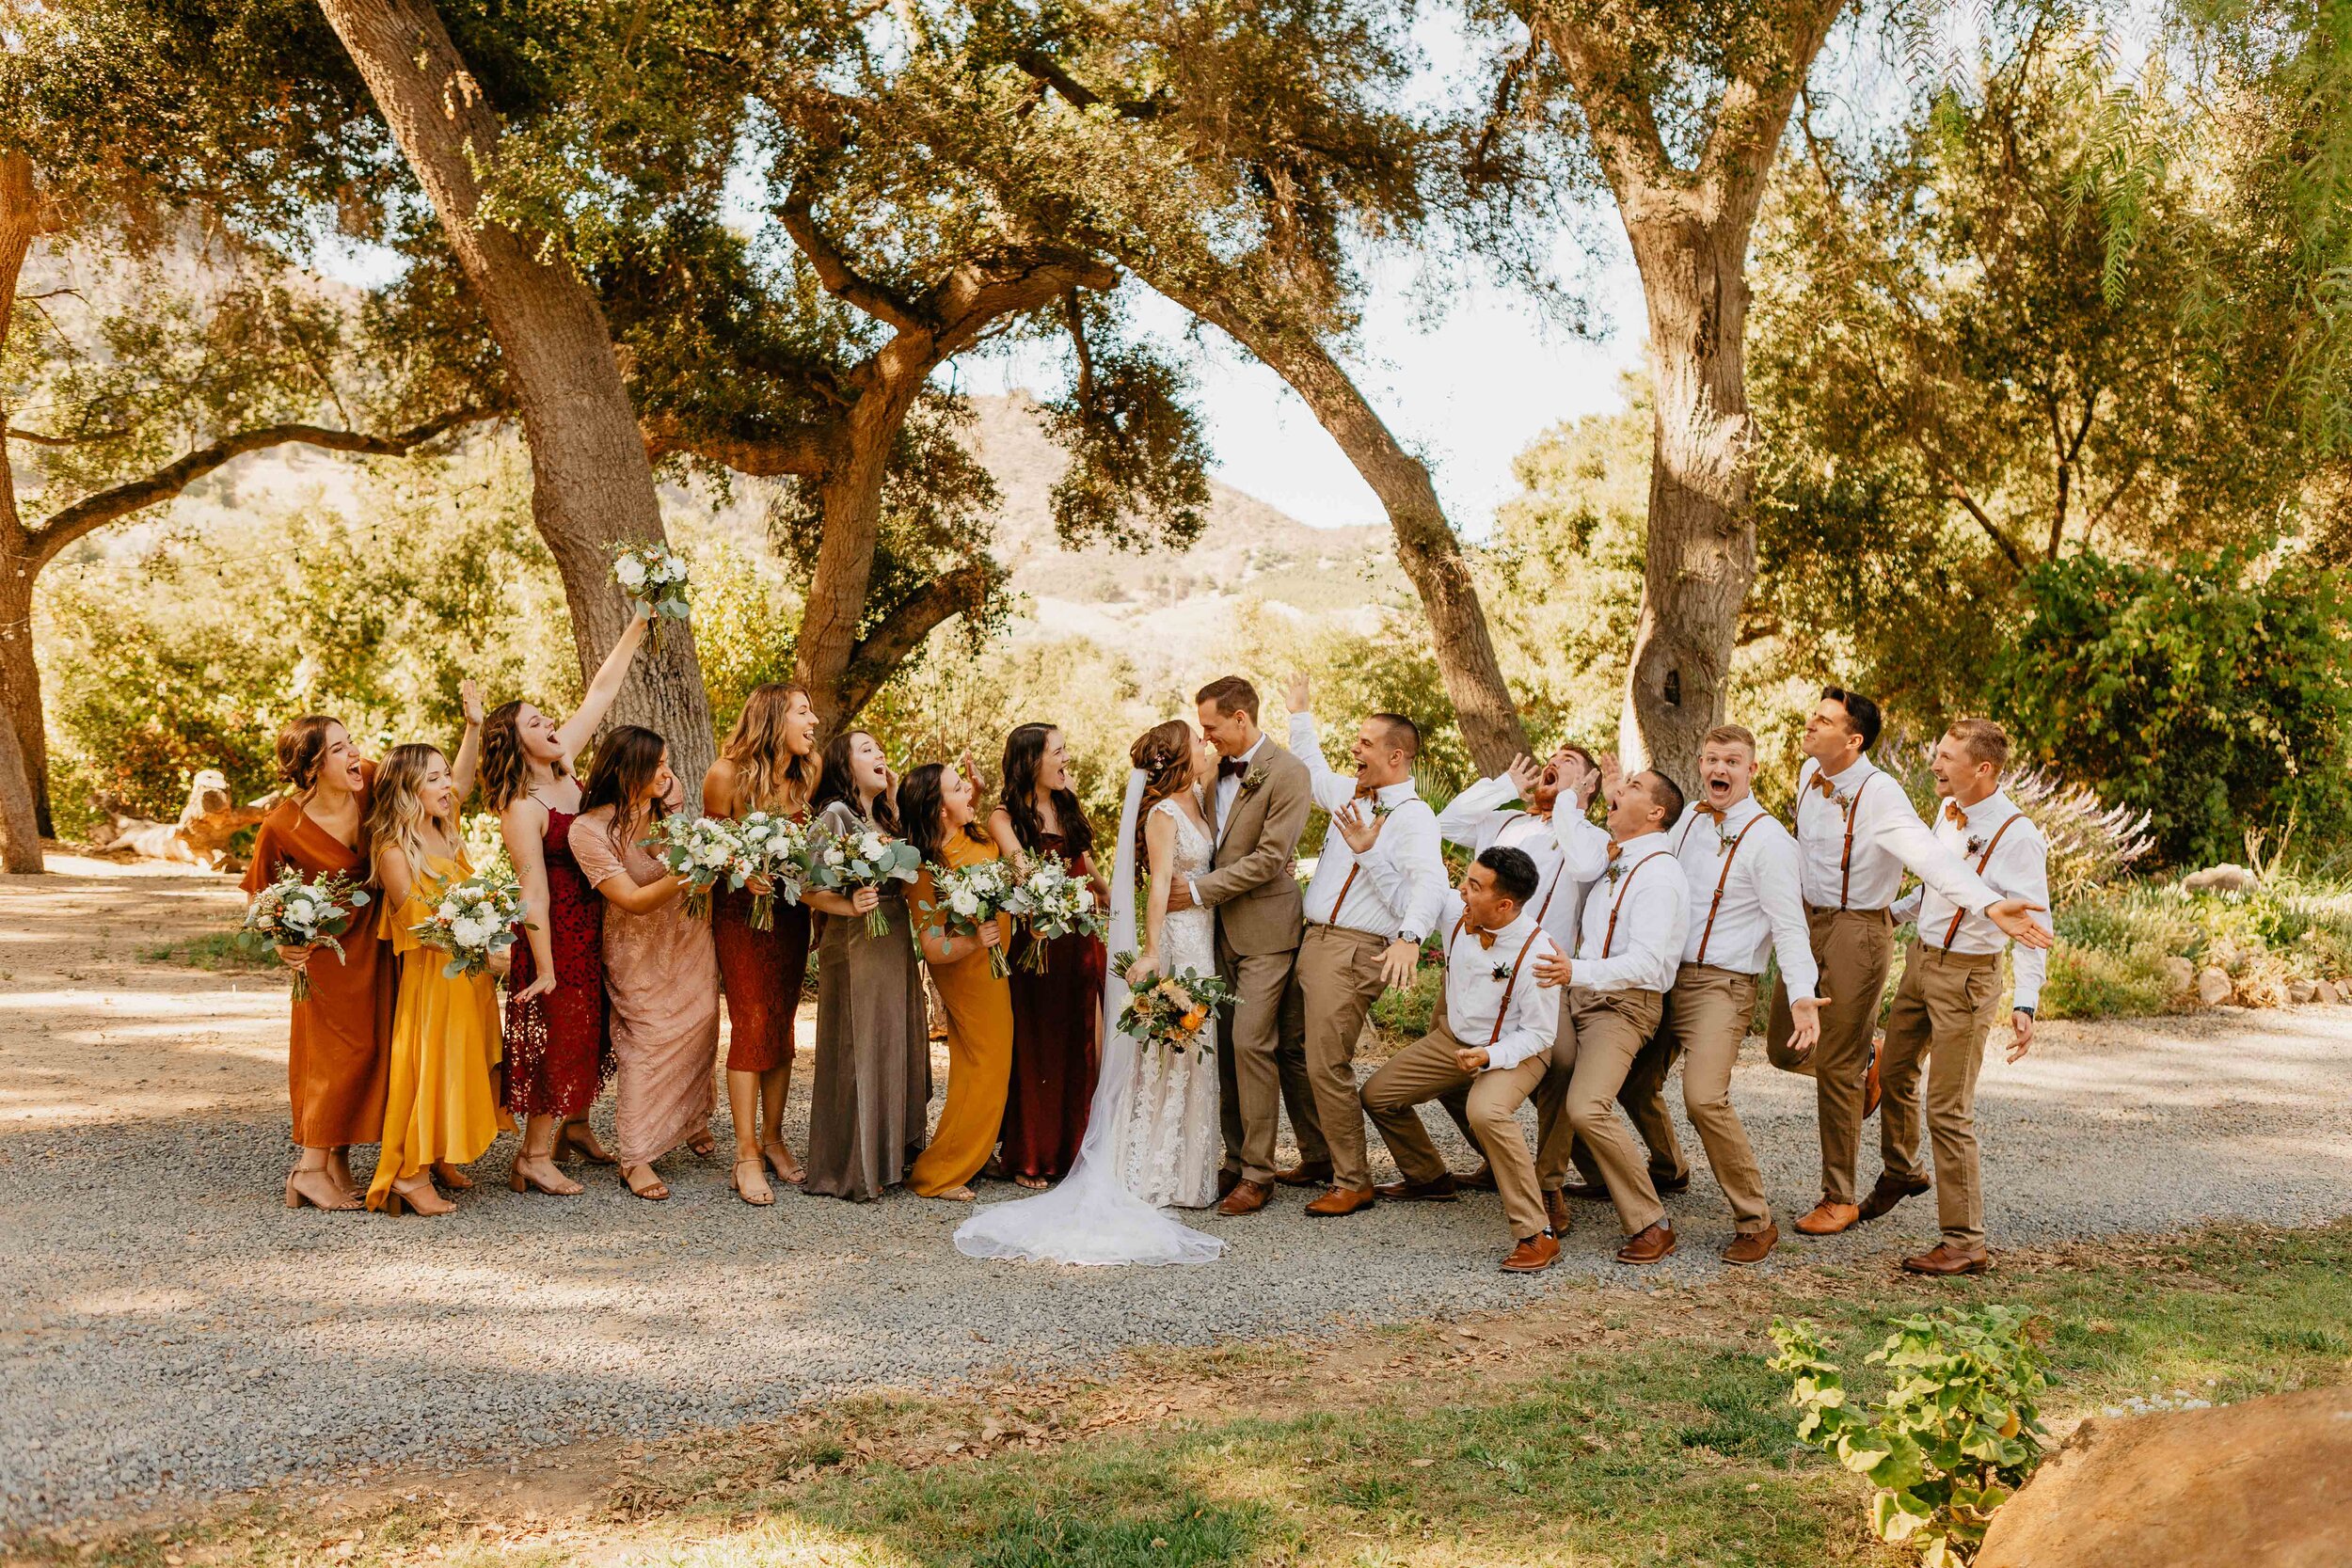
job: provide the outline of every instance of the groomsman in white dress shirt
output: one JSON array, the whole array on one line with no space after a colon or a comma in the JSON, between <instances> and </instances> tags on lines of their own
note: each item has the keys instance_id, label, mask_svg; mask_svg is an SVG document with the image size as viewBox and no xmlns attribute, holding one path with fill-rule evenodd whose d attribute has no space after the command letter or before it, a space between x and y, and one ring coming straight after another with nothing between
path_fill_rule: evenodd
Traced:
<instances>
[{"instance_id":1,"label":"groomsman in white dress shirt","mask_svg":"<svg viewBox=\"0 0 2352 1568\"><path fill-rule=\"evenodd\" d=\"M1560 1247L1539 1195L1534 1163L1516 1114L1541 1080L1556 1033L1559 992L1534 983L1534 963L1559 951L1530 908L1541 885L1534 861L1521 848L1490 846L1482 851L1445 909L1445 998L1429 1034L1393 1055L1364 1084L1361 1098L1402 1173L1402 1180L1382 1189L1383 1196L1451 1201L1458 1190L1414 1107L1432 1100L1461 1099L1476 1142L1487 1152L1515 1245L1500 1266L1507 1272L1535 1272L1553 1265Z\"/></svg>"},{"instance_id":2,"label":"groomsman in white dress shirt","mask_svg":"<svg viewBox=\"0 0 2352 1568\"><path fill-rule=\"evenodd\" d=\"M1685 944L1689 895L1670 833L1683 816L1684 798L1677 785L1652 769L1625 778L1612 794L1609 816L1611 845L1602 879L1586 898L1574 958L1550 954L1538 960L1538 981L1548 987L1565 987L1572 1025L1567 1040L1554 1047L1555 1064L1564 1049L1570 1053L1572 1078L1566 1105L1570 1125L1594 1153L1628 1239L1615 1255L1620 1262L1655 1263L1672 1253L1677 1244L1637 1142L1615 1113L1615 1101L1637 1054L1661 1026L1664 996L1674 982Z\"/></svg>"},{"instance_id":3,"label":"groomsman in white dress shirt","mask_svg":"<svg viewBox=\"0 0 2352 1568\"><path fill-rule=\"evenodd\" d=\"M1295 971L1304 1007L1307 1071L1330 1164L1330 1188L1304 1208L1310 1217L1334 1217L1357 1212L1375 1203L1354 1062L1356 1045L1372 1005L1386 989L1410 986L1425 939L1438 925L1448 890L1437 816L1417 791L1410 773L1421 745L1418 727L1406 716L1376 712L1363 721L1352 746L1353 778L1334 771L1324 758L1310 705L1310 683L1298 674L1290 682L1290 748L1310 768L1312 799L1334 817L1305 895L1303 933Z\"/></svg>"},{"instance_id":4,"label":"groomsman in white dress shirt","mask_svg":"<svg viewBox=\"0 0 2352 1568\"><path fill-rule=\"evenodd\" d=\"M1756 1012L1760 976L1771 956L1777 956L1794 1017L1791 1049L1808 1052L1818 1037L1820 1003L1794 838L1752 795L1757 750L1751 731L1724 724L1704 737L1699 761L1700 794L1676 835L1677 857L1687 881L1688 934L1666 1008L1666 1027L1683 1056L1683 1102L1734 1216L1735 1235L1723 1256L1729 1263L1753 1264L1769 1255L1778 1241L1756 1157L1729 1096L1733 1069Z\"/></svg>"},{"instance_id":5,"label":"groomsman in white dress shirt","mask_svg":"<svg viewBox=\"0 0 2352 1568\"><path fill-rule=\"evenodd\" d=\"M1882 729L1878 706L1861 694L1831 686L1805 724L1794 816L1810 937L1826 1001L1820 1011L1819 1042L1807 1052L1795 1049L1786 980L1775 987L1767 1045L1776 1064L1815 1077L1822 1159L1822 1198L1795 1225L1804 1235L1836 1235L1859 1221L1855 1167L1861 1124L1874 1107L1878 1079L1871 1043L1892 956L1893 906L1906 867L1954 909L1975 912L2026 947L2047 948L2051 934L2030 919L2024 898L2003 898L1919 820L1899 781L1883 774L1866 755Z\"/></svg>"},{"instance_id":6,"label":"groomsman in white dress shirt","mask_svg":"<svg viewBox=\"0 0 2352 1568\"><path fill-rule=\"evenodd\" d=\"M1931 886L1923 886L1894 905L1893 918L1918 926L1886 1024L1881 1127L1883 1168L1860 1214L1873 1220L1931 1185L1918 1154L1922 1073L1942 1239L1933 1250L1902 1259L1907 1271L1941 1276L1983 1273L1991 1264L1984 1225L1973 1100L1987 1038L1999 1015L2001 954L2010 946L2009 936L1982 914L1960 908ZM2037 828L1998 787L2010 755L2010 737L1991 720L1963 718L1939 740L1931 763L1940 802L1934 834L1997 893L2040 912L2049 905L2046 842ZM2015 1063L2029 1050L2046 962L2044 951L2021 943L2016 948L2008 1061Z\"/></svg>"}]
</instances>

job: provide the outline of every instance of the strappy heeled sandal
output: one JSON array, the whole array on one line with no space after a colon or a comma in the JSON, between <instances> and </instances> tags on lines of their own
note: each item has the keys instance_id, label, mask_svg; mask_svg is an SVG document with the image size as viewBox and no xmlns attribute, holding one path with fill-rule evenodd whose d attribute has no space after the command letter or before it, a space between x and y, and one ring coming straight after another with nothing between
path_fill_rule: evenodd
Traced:
<instances>
[{"instance_id":1,"label":"strappy heeled sandal","mask_svg":"<svg viewBox=\"0 0 2352 1568\"><path fill-rule=\"evenodd\" d=\"M760 1156L755 1156L735 1161L729 1180L735 1191L747 1204L762 1207L773 1205L774 1193L768 1183L765 1162ZM747 1185L743 1175L746 1166L754 1171L753 1185Z\"/></svg>"}]
</instances>

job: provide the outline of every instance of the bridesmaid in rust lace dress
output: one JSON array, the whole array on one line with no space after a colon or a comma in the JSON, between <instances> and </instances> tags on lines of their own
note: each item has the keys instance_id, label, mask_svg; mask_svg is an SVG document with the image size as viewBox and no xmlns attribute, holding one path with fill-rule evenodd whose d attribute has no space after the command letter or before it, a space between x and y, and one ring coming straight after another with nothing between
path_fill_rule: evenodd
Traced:
<instances>
[{"instance_id":1,"label":"bridesmaid in rust lace dress","mask_svg":"<svg viewBox=\"0 0 2352 1568\"><path fill-rule=\"evenodd\" d=\"M569 848L569 830L580 808L581 788L571 761L592 736L617 696L646 626L642 614L629 623L592 680L577 710L562 722L526 702L510 702L489 714L484 733L482 775L489 808L500 815L502 838L522 888L531 924L514 952L503 1030L506 1109L525 1122L524 1145L509 1178L514 1190L574 1196L583 1189L555 1164L560 1150L574 1151L598 1164L612 1164L587 1126L588 1111L613 1069L606 1008L602 951L603 901L581 874Z\"/></svg>"},{"instance_id":2,"label":"bridesmaid in rust lace dress","mask_svg":"<svg viewBox=\"0 0 2352 1568\"><path fill-rule=\"evenodd\" d=\"M759 930L750 925L755 894L747 889L719 890L714 900L712 930L728 1016L727 1092L736 1146L732 1185L747 1204L767 1205L774 1200L767 1175L796 1184L804 1173L783 1139L782 1124L795 1049L795 1023L809 958L811 915L803 906L774 898L770 929ZM708 816L736 820L753 810L803 819L816 784L816 716L806 692L801 687L770 683L755 687L703 784L704 808Z\"/></svg>"},{"instance_id":3,"label":"bridesmaid in rust lace dress","mask_svg":"<svg viewBox=\"0 0 2352 1568\"><path fill-rule=\"evenodd\" d=\"M1085 1133L1100 1054L1098 1033L1106 958L1100 938L1073 934L1047 942L1043 973L1035 972L1027 949L1034 940L1025 930L1015 935L1010 983L1014 1027L1012 1081L1002 1130L1002 1163L1014 1180L1025 1187L1042 1188L1067 1173ZM1058 728L1031 722L1017 727L1008 738L1003 758L1001 804L991 816L989 829L1006 857L1024 863L1041 856L1056 856L1093 882L1098 902L1106 909L1109 895L1091 859L1094 835L1068 779L1066 748Z\"/></svg>"}]
</instances>

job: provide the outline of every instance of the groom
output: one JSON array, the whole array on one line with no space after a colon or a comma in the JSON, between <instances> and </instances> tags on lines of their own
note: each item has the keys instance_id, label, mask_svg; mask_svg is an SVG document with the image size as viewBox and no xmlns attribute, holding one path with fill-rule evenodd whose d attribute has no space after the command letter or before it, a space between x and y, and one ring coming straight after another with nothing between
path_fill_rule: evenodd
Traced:
<instances>
[{"instance_id":1,"label":"groom","mask_svg":"<svg viewBox=\"0 0 2352 1568\"><path fill-rule=\"evenodd\" d=\"M1219 974L1236 991L1230 1024L1218 1060L1226 1174L1233 1181L1217 1209L1226 1216L1251 1213L1263 1207L1272 1194L1279 1106L1287 1099L1302 1154L1311 1163L1325 1152L1305 1070L1303 1023L1292 977L1302 931L1302 896L1293 869L1295 847L1310 815L1311 782L1307 765L1258 729L1259 695L1248 680L1226 675L1200 689L1196 697L1200 729L1221 757L1212 805L1215 847L1211 871L1195 879L1174 879L1168 908L1207 907L1216 911Z\"/></svg>"}]
</instances>

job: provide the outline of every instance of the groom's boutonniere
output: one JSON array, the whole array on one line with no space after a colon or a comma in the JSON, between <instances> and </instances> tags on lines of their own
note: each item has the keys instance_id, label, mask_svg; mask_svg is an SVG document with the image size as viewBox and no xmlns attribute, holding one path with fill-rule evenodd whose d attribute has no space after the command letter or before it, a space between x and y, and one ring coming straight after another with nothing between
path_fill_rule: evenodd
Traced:
<instances>
[{"instance_id":1,"label":"groom's boutonniere","mask_svg":"<svg viewBox=\"0 0 2352 1568\"><path fill-rule=\"evenodd\" d=\"M1245 772L1239 785L1240 793L1246 795L1253 792L1264 784L1267 772L1262 764L1253 764Z\"/></svg>"}]
</instances>

